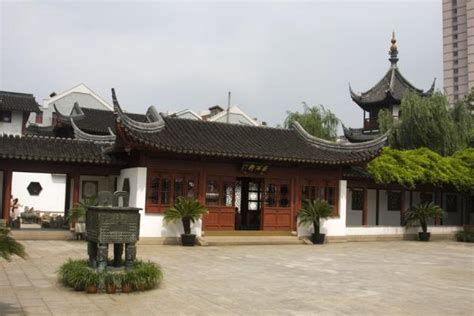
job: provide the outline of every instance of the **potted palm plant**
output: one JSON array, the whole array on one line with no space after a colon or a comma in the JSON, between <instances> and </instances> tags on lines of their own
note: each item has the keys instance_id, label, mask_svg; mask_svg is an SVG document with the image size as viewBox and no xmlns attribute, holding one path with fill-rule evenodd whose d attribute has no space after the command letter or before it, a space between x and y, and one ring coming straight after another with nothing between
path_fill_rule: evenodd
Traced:
<instances>
[{"instance_id":1,"label":"potted palm plant","mask_svg":"<svg viewBox=\"0 0 474 316\"><path fill-rule=\"evenodd\" d=\"M427 221L431 218L442 217L444 214L442 208L432 202L425 203L421 203L408 209L404 215L406 226L407 228L414 225L419 224L423 231L418 233L419 239L421 241L429 241L430 237L430 232L427 231Z\"/></svg>"},{"instance_id":2,"label":"potted palm plant","mask_svg":"<svg viewBox=\"0 0 474 316\"><path fill-rule=\"evenodd\" d=\"M302 209L298 213L299 225L304 226L313 225L314 231L312 235L311 241L315 244L323 244L325 239L325 234L320 234L320 223L321 219L325 219L329 217L332 213L333 207L325 200L319 199L314 200L304 200Z\"/></svg>"},{"instance_id":3,"label":"potted palm plant","mask_svg":"<svg viewBox=\"0 0 474 316\"><path fill-rule=\"evenodd\" d=\"M178 197L174 204L165 212L164 221L167 223L174 222L178 220L182 221L184 232L181 236L182 246L194 246L196 238L196 234L191 234L191 223L193 223L197 220L201 218L203 214L207 213L207 209L197 200L191 197Z\"/></svg>"}]
</instances>

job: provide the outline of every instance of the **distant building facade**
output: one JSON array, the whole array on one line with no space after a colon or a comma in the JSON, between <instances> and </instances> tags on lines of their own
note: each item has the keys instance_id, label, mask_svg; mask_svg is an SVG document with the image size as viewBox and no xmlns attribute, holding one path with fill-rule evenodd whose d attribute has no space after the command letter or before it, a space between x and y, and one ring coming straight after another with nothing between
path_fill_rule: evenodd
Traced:
<instances>
[{"instance_id":1,"label":"distant building facade","mask_svg":"<svg viewBox=\"0 0 474 316\"><path fill-rule=\"evenodd\" d=\"M443 0L443 52L444 90L451 104L458 102L474 87L474 1L470 0Z\"/></svg>"}]
</instances>

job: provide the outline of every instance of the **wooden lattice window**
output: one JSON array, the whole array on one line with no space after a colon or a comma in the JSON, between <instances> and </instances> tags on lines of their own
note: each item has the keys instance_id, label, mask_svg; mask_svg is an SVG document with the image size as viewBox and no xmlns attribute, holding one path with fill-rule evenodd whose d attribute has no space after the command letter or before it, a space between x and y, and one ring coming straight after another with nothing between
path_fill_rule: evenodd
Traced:
<instances>
[{"instance_id":1,"label":"wooden lattice window","mask_svg":"<svg viewBox=\"0 0 474 316\"><path fill-rule=\"evenodd\" d=\"M363 189L353 189L352 192L351 210L356 210L358 211L363 210L364 202L364 193Z\"/></svg>"},{"instance_id":2,"label":"wooden lattice window","mask_svg":"<svg viewBox=\"0 0 474 316\"><path fill-rule=\"evenodd\" d=\"M455 194L446 194L446 212L457 212L457 195Z\"/></svg>"},{"instance_id":3,"label":"wooden lattice window","mask_svg":"<svg viewBox=\"0 0 474 316\"><path fill-rule=\"evenodd\" d=\"M400 211L401 209L401 203L402 195L401 191L388 191L387 202L387 210L390 211Z\"/></svg>"},{"instance_id":4,"label":"wooden lattice window","mask_svg":"<svg viewBox=\"0 0 474 316\"><path fill-rule=\"evenodd\" d=\"M215 206L225 206L229 207L234 206L237 204L236 197L237 192L235 179L229 178L227 177L211 176L207 178L206 187L206 193L205 197L206 205Z\"/></svg>"},{"instance_id":5,"label":"wooden lattice window","mask_svg":"<svg viewBox=\"0 0 474 316\"><path fill-rule=\"evenodd\" d=\"M289 183L286 181L269 180L265 187L265 206L270 207L278 207L285 208L290 207L291 200L290 187Z\"/></svg>"},{"instance_id":6,"label":"wooden lattice window","mask_svg":"<svg viewBox=\"0 0 474 316\"><path fill-rule=\"evenodd\" d=\"M11 123L12 119L12 112L10 111L0 111L0 122L7 123Z\"/></svg>"},{"instance_id":7,"label":"wooden lattice window","mask_svg":"<svg viewBox=\"0 0 474 316\"><path fill-rule=\"evenodd\" d=\"M420 203L429 203L434 201L433 197L433 193L420 192Z\"/></svg>"},{"instance_id":8,"label":"wooden lattice window","mask_svg":"<svg viewBox=\"0 0 474 316\"><path fill-rule=\"evenodd\" d=\"M192 174L150 171L148 174L147 197L147 212L163 212L181 196L188 197L197 197L197 189L196 176Z\"/></svg>"}]
</instances>

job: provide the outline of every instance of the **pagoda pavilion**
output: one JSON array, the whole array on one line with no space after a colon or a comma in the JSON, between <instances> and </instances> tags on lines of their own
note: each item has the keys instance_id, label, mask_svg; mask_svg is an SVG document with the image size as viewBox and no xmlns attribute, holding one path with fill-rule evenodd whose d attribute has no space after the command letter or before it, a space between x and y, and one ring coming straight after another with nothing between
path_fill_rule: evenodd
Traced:
<instances>
[{"instance_id":1,"label":"pagoda pavilion","mask_svg":"<svg viewBox=\"0 0 474 316\"><path fill-rule=\"evenodd\" d=\"M349 85L351 98L364 112L363 119L364 117L363 128L356 129L343 127L345 137L351 142L357 143L374 139L379 133L378 115L380 110L387 109L391 112L394 118L398 119L400 115L400 106L402 98L407 91L413 91L421 96L431 96L434 90L435 84L435 78L429 90L425 92L415 87L406 79L402 75L397 64L398 60L398 50L397 48L395 35L393 32L389 54L390 67L382 79L378 82L370 89L365 92L359 93L354 92Z\"/></svg>"}]
</instances>

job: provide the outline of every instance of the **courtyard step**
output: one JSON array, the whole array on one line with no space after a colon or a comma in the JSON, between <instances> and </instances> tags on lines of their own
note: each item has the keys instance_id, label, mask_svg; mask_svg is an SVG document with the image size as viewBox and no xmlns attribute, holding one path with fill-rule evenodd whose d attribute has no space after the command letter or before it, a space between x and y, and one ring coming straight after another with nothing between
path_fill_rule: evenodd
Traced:
<instances>
[{"instance_id":1,"label":"courtyard step","mask_svg":"<svg viewBox=\"0 0 474 316\"><path fill-rule=\"evenodd\" d=\"M210 236L206 235L206 236L202 238L207 246L220 246L243 245L289 245L293 244L296 245L300 245L305 244L303 240L300 239L296 236L232 236Z\"/></svg>"},{"instance_id":2,"label":"courtyard step","mask_svg":"<svg viewBox=\"0 0 474 316\"><path fill-rule=\"evenodd\" d=\"M68 230L56 230L50 229L52 230L44 229L22 229L18 230L14 229L10 231L12 237L18 240L69 240L74 239L73 234Z\"/></svg>"}]
</instances>

